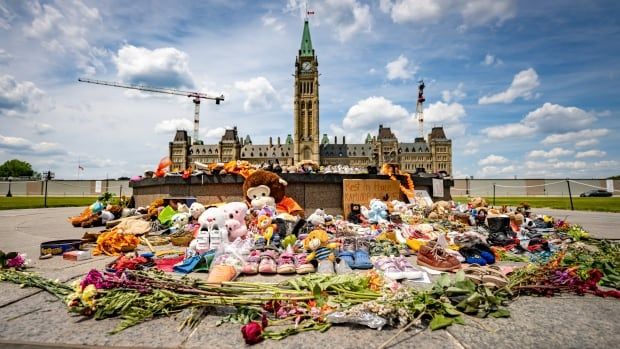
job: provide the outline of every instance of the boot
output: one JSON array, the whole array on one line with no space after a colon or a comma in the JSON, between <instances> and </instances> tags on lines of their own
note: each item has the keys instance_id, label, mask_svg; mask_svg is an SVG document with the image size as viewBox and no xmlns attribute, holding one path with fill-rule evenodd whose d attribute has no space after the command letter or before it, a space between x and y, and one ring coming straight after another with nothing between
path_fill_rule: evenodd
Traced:
<instances>
[{"instance_id":1,"label":"boot","mask_svg":"<svg viewBox=\"0 0 620 349\"><path fill-rule=\"evenodd\" d=\"M489 227L489 235L487 239L491 245L496 245L505 246L510 244L514 242L514 234L511 230L510 225L510 221L509 217L503 217L488 217L487 219Z\"/></svg>"}]
</instances>

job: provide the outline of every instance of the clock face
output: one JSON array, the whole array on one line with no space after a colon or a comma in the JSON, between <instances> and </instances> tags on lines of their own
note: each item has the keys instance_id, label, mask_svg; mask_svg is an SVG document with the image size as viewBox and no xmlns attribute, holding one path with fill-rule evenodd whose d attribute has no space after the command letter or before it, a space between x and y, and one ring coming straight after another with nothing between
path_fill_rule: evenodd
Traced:
<instances>
[{"instance_id":1,"label":"clock face","mask_svg":"<svg viewBox=\"0 0 620 349\"><path fill-rule=\"evenodd\" d=\"M302 65L302 70L308 72L306 71L311 71L312 67L311 63L309 62L304 62Z\"/></svg>"}]
</instances>

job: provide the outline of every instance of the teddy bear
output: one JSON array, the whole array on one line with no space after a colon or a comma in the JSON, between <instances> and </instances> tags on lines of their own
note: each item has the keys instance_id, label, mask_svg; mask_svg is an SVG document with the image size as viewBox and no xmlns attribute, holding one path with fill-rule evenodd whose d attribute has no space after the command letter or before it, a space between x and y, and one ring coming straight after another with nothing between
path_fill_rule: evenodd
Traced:
<instances>
[{"instance_id":1,"label":"teddy bear","mask_svg":"<svg viewBox=\"0 0 620 349\"><path fill-rule=\"evenodd\" d=\"M265 206L271 206L275 203L276 212L283 212L299 216L303 215L303 209L292 198L285 196L285 189L287 182L274 173L262 170L257 170L244 179L243 190L247 201L253 209L261 209Z\"/></svg>"},{"instance_id":2,"label":"teddy bear","mask_svg":"<svg viewBox=\"0 0 620 349\"><path fill-rule=\"evenodd\" d=\"M329 239L328 235L326 231L321 229L317 229L310 232L307 237L303 241L303 246L309 253L306 259L308 262L315 259L319 261L324 260L328 260L333 262L335 260L335 256L333 252L339 245L338 243L329 243Z\"/></svg>"},{"instance_id":3,"label":"teddy bear","mask_svg":"<svg viewBox=\"0 0 620 349\"><path fill-rule=\"evenodd\" d=\"M221 207L212 206L205 210L199 217L198 221L202 228L211 229L215 224L219 227L224 227L226 219L226 214Z\"/></svg>"},{"instance_id":4,"label":"teddy bear","mask_svg":"<svg viewBox=\"0 0 620 349\"><path fill-rule=\"evenodd\" d=\"M189 208L189 212L193 219L198 220L201 214L206 210L205 206L198 202L193 202Z\"/></svg>"},{"instance_id":5,"label":"teddy bear","mask_svg":"<svg viewBox=\"0 0 620 349\"><path fill-rule=\"evenodd\" d=\"M385 222L387 218L387 205L382 201L378 199L372 199L370 202L370 208L362 207L362 214L367 218L370 223L376 223Z\"/></svg>"},{"instance_id":6,"label":"teddy bear","mask_svg":"<svg viewBox=\"0 0 620 349\"><path fill-rule=\"evenodd\" d=\"M432 220L443 219L447 219L451 211L452 207L451 203L447 201L439 200L441 201L434 202L432 206L431 205L431 210L429 214L428 213L428 218Z\"/></svg>"},{"instance_id":7,"label":"teddy bear","mask_svg":"<svg viewBox=\"0 0 620 349\"><path fill-rule=\"evenodd\" d=\"M262 236L266 241L266 245L269 245L274 234L276 228L276 224L272 224L272 218L268 215L259 215L257 221L257 227L259 231L260 236Z\"/></svg>"},{"instance_id":8,"label":"teddy bear","mask_svg":"<svg viewBox=\"0 0 620 349\"><path fill-rule=\"evenodd\" d=\"M171 223L172 221L172 227L174 230L178 230L182 228L189 223L189 219L190 217L189 213L177 213L172 216Z\"/></svg>"},{"instance_id":9,"label":"teddy bear","mask_svg":"<svg viewBox=\"0 0 620 349\"><path fill-rule=\"evenodd\" d=\"M313 225L314 226L325 225L326 221L326 216L325 211L321 208L319 208L307 218L307 221Z\"/></svg>"},{"instance_id":10,"label":"teddy bear","mask_svg":"<svg viewBox=\"0 0 620 349\"><path fill-rule=\"evenodd\" d=\"M488 205L485 199L481 197L475 197L477 198L473 198L469 199L468 204L469 207L472 208L487 207Z\"/></svg>"},{"instance_id":11,"label":"teddy bear","mask_svg":"<svg viewBox=\"0 0 620 349\"><path fill-rule=\"evenodd\" d=\"M222 208L226 216L225 227L228 232L228 238L234 241L237 238L245 238L248 231L246 223L245 218L248 208L246 204L242 202L231 202L226 204Z\"/></svg>"}]
</instances>

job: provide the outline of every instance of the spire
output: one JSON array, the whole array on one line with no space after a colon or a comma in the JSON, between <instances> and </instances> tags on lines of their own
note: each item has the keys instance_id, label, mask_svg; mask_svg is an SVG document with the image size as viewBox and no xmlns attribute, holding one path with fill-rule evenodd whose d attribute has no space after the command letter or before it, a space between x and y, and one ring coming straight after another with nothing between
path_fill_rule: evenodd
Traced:
<instances>
[{"instance_id":1,"label":"spire","mask_svg":"<svg viewBox=\"0 0 620 349\"><path fill-rule=\"evenodd\" d=\"M314 55L314 51L312 45L309 27L309 24L308 19L305 19L303 32L300 50L300 57L313 57Z\"/></svg>"},{"instance_id":2,"label":"spire","mask_svg":"<svg viewBox=\"0 0 620 349\"><path fill-rule=\"evenodd\" d=\"M323 137L321 141L321 144L329 144L329 140L327 136L327 134L323 134Z\"/></svg>"}]
</instances>

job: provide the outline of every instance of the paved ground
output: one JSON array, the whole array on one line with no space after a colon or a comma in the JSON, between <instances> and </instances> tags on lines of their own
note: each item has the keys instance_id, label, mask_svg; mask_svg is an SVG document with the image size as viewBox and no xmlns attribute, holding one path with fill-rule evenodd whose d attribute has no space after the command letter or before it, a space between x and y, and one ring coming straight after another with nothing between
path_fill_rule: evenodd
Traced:
<instances>
[{"instance_id":1,"label":"paved ground","mask_svg":"<svg viewBox=\"0 0 620 349\"><path fill-rule=\"evenodd\" d=\"M105 334L116 325L118 320L86 320L67 313L65 306L47 293L34 289L23 289L11 284L0 283L0 348L46 348L53 347L74 348L93 347L201 348L213 345L222 348L236 348L244 346L238 325L214 326L218 315L211 315L194 330L177 331L179 320L172 318L163 318L148 322L112 336ZM513 316L508 319L467 319L469 326L454 326L446 331L425 331L413 337L414 329L406 333L393 343L392 348L405 348L417 346L433 348L485 348L489 347L510 348L615 348L620 342L620 301L593 297L579 297L567 296L552 298L522 297L509 306ZM85 230L71 227L65 218L80 212L78 208L58 208L6 211L0 212L0 250L25 252L33 258L34 268L46 276L63 280L69 280L83 275L92 268L101 268L113 258L100 257L84 262L69 262L56 257L49 260L37 260L39 243L53 239L80 238ZM259 348L322 348L329 345L335 348L375 348L393 335L397 330L377 331L359 327L336 326L326 333L307 333L291 337L279 342L265 342L255 346ZM568 216L569 221L581 224L596 237L620 239L620 214L554 210L534 211L561 217Z\"/></svg>"}]
</instances>

